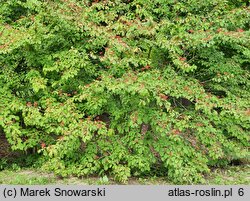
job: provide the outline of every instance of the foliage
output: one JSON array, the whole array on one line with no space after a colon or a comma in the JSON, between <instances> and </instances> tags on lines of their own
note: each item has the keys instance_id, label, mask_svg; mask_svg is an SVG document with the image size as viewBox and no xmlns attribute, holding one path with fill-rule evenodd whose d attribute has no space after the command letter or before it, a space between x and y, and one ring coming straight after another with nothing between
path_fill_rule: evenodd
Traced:
<instances>
[{"instance_id":1,"label":"foliage","mask_svg":"<svg viewBox=\"0 0 250 201\"><path fill-rule=\"evenodd\" d=\"M247 149L249 145L250 112L249 108L250 98L249 66L250 62L250 9L247 1L237 1L213 0L209 1L187 0L183 1L115 0L92 1L62 0L49 1L27 0L1 1L0 14L0 125L13 149L28 151L35 148L46 159L43 167L53 171L60 176L75 175L80 176L98 174L103 176L109 173L119 181L126 182L128 177L148 174L152 171L162 173L176 183L194 183L203 181L203 173L209 172L210 167L226 164L233 160L250 157Z\"/></svg>"}]
</instances>

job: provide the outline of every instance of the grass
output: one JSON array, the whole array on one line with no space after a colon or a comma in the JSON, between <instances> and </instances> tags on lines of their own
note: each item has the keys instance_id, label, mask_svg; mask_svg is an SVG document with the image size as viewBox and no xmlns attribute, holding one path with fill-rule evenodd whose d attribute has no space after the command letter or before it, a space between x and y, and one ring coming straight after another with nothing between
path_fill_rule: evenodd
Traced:
<instances>
[{"instance_id":1,"label":"grass","mask_svg":"<svg viewBox=\"0 0 250 201\"><path fill-rule=\"evenodd\" d=\"M13 167L5 170L0 171L0 184L24 185L24 184L28 185L63 184L89 185L118 184L111 178L105 177L89 177L79 178L75 177L63 178L57 178L54 174L38 171L40 170L34 169L19 168L16 166ZM222 169L218 168L213 170L210 174L206 176L206 184L231 185L243 184L250 185L250 165L242 165L240 166L229 166ZM149 178L131 178L128 182L128 184L139 185L171 185L172 183L165 178L159 177L151 177Z\"/></svg>"},{"instance_id":2,"label":"grass","mask_svg":"<svg viewBox=\"0 0 250 201\"><path fill-rule=\"evenodd\" d=\"M0 172L0 184L24 185L26 185L24 184L31 185L60 184L91 185L99 185L118 184L111 178L105 177L107 176L101 177L88 177L80 178L76 177L60 178L52 174L41 172L37 170L33 169L25 169L20 170L4 170ZM129 180L128 184L167 184L166 181L165 182L163 178L133 178Z\"/></svg>"},{"instance_id":3,"label":"grass","mask_svg":"<svg viewBox=\"0 0 250 201\"><path fill-rule=\"evenodd\" d=\"M0 184L4 184L21 185L37 185L50 184L54 184L56 183L56 179L52 176L51 178L49 175L43 174L38 174L38 172L29 170L20 170L16 171L10 170L5 170L0 172Z\"/></svg>"},{"instance_id":4,"label":"grass","mask_svg":"<svg viewBox=\"0 0 250 201\"><path fill-rule=\"evenodd\" d=\"M207 184L229 185L233 185L244 184L249 185L250 183L250 165L243 165L239 166L228 166L227 168L221 169L215 169L206 177L207 181Z\"/></svg>"}]
</instances>

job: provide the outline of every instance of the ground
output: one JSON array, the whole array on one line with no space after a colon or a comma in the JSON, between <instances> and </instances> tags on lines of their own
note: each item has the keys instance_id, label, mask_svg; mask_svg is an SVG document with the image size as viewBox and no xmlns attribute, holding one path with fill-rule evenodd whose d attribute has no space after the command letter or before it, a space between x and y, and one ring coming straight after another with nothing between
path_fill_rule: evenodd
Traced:
<instances>
[{"instance_id":1,"label":"ground","mask_svg":"<svg viewBox=\"0 0 250 201\"><path fill-rule=\"evenodd\" d=\"M0 184L21 184L19 185L26 184L35 185L35 184L39 185L48 184L68 184L89 185L93 184L99 185L108 184L112 185L113 184L119 184L112 180L112 178L103 177L101 178L96 177L76 178L78 177L60 178L56 177L54 174L42 172L38 170L34 169L18 169L18 167L13 166L12 169L8 169L6 170L0 171ZM210 174L206 176L206 184L232 185L240 184L244 184L249 185L250 183L250 165L243 165L239 166L228 166L227 168L219 169L214 169ZM128 182L128 184L139 185L169 185L173 184L169 182L165 179L167 178L152 177L150 178L131 178Z\"/></svg>"}]
</instances>

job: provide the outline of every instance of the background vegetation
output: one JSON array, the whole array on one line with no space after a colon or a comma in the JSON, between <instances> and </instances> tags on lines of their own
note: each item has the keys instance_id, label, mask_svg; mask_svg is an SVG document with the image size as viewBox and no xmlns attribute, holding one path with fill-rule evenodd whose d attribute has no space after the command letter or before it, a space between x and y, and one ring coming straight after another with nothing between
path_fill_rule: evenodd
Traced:
<instances>
[{"instance_id":1,"label":"background vegetation","mask_svg":"<svg viewBox=\"0 0 250 201\"><path fill-rule=\"evenodd\" d=\"M98 1L56 0L52 1L44 0L0 0L0 129L13 150L34 154L31 161L43 169L51 171L63 177L70 176L110 175L120 182L126 182L129 177L150 175L165 176L174 183L204 183L204 176L214 167L223 167L235 161L249 160L250 94L249 70L250 60L250 9L248 1L204 0L154 0L108 0Z\"/></svg>"}]
</instances>

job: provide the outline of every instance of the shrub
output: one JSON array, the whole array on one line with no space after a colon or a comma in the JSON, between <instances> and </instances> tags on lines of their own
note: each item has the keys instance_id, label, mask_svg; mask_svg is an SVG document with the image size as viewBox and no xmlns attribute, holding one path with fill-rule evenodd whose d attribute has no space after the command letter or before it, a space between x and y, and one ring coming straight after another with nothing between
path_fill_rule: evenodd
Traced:
<instances>
[{"instance_id":1,"label":"shrub","mask_svg":"<svg viewBox=\"0 0 250 201\"><path fill-rule=\"evenodd\" d=\"M227 2L223 0L199 1L195 0L179 1L120 0L92 1L62 0L54 1L22 0L24 1L3 1L0 10L0 124L13 150L23 150L36 149L46 159L43 167L63 176L71 175L112 174L118 181L125 182L131 176L149 175L154 169L176 183L202 183L203 174L209 171L211 166L226 164L233 160L250 157L247 151L249 144L249 111L250 84L249 80L250 42L250 12L244 1Z\"/></svg>"}]
</instances>

